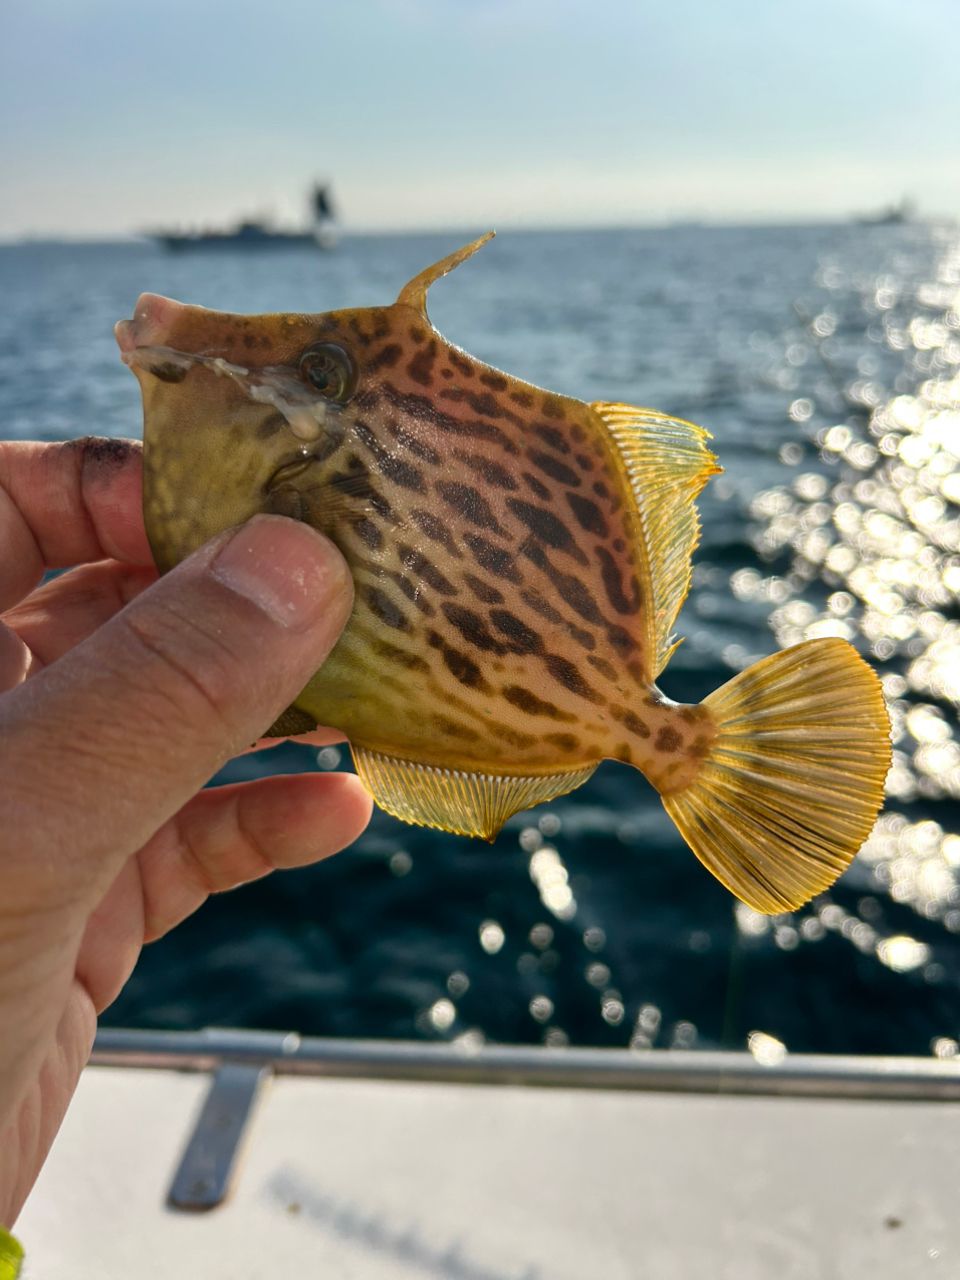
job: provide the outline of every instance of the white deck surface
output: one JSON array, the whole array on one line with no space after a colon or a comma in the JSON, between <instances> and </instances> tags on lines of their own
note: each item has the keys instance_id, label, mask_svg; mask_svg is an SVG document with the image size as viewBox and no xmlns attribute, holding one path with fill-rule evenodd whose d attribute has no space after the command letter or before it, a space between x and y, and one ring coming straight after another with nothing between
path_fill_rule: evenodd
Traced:
<instances>
[{"instance_id":1,"label":"white deck surface","mask_svg":"<svg viewBox=\"0 0 960 1280\"><path fill-rule=\"evenodd\" d=\"M960 1108L955 1104L780 1099L281 1077L271 1083L254 1120L233 1194L225 1205L206 1214L176 1212L165 1207L166 1193L210 1078L171 1071L90 1067L46 1169L16 1228L28 1251L28 1280L417 1280L897 1280L960 1276Z\"/></svg>"}]
</instances>

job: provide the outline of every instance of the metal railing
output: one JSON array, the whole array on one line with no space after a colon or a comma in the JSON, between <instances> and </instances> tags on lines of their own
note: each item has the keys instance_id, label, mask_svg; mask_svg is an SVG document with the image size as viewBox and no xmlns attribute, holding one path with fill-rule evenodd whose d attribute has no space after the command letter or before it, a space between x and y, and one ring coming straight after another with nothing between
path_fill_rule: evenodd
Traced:
<instances>
[{"instance_id":1,"label":"metal railing","mask_svg":"<svg viewBox=\"0 0 960 1280\"><path fill-rule=\"evenodd\" d=\"M210 1071L235 1063L266 1069L276 1074L471 1084L785 1096L940 1101L960 1100L960 1059L789 1054L770 1066L743 1052L554 1048L492 1045L470 1050L453 1044L301 1037L297 1034L213 1029L198 1033L103 1029L97 1038L92 1061L104 1065Z\"/></svg>"}]
</instances>

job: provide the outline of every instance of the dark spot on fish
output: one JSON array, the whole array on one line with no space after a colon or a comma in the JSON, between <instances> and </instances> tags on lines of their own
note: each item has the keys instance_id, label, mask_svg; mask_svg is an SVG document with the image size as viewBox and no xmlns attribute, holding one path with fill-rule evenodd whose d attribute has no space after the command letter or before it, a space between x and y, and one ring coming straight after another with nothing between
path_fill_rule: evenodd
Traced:
<instances>
[{"instance_id":1,"label":"dark spot on fish","mask_svg":"<svg viewBox=\"0 0 960 1280\"><path fill-rule=\"evenodd\" d=\"M258 425L256 431L257 438L261 440L269 439L286 425L286 419L278 411L265 416Z\"/></svg>"},{"instance_id":2,"label":"dark spot on fish","mask_svg":"<svg viewBox=\"0 0 960 1280\"><path fill-rule=\"evenodd\" d=\"M466 641L481 651L502 654L508 651L506 647L492 635L483 617L471 609L445 601L441 606L444 615Z\"/></svg>"},{"instance_id":3,"label":"dark spot on fish","mask_svg":"<svg viewBox=\"0 0 960 1280\"><path fill-rule=\"evenodd\" d=\"M567 620L563 625L568 635L586 651L592 651L596 646L596 642L592 633L580 627L571 621Z\"/></svg>"},{"instance_id":4,"label":"dark spot on fish","mask_svg":"<svg viewBox=\"0 0 960 1280\"><path fill-rule=\"evenodd\" d=\"M632 753L628 744L618 744L614 751L614 758L624 763L631 763L632 759Z\"/></svg>"},{"instance_id":5,"label":"dark spot on fish","mask_svg":"<svg viewBox=\"0 0 960 1280\"><path fill-rule=\"evenodd\" d=\"M518 486L513 476L503 467L493 460L482 454L470 454L460 450L455 450L454 455L458 460L463 462L473 471L489 484L510 491L515 491Z\"/></svg>"},{"instance_id":6,"label":"dark spot on fish","mask_svg":"<svg viewBox=\"0 0 960 1280\"><path fill-rule=\"evenodd\" d=\"M420 459L433 465L439 465L441 461L441 455L428 444L405 430L400 424L392 420L387 423L387 428L397 441L406 449Z\"/></svg>"},{"instance_id":7,"label":"dark spot on fish","mask_svg":"<svg viewBox=\"0 0 960 1280\"><path fill-rule=\"evenodd\" d=\"M531 461L542 471L561 483L574 487L580 486L581 481L577 473L571 468L551 455L531 449L527 453Z\"/></svg>"},{"instance_id":8,"label":"dark spot on fish","mask_svg":"<svg viewBox=\"0 0 960 1280\"><path fill-rule=\"evenodd\" d=\"M622 538L616 538L613 543L614 550L620 553L624 552L626 544Z\"/></svg>"},{"instance_id":9,"label":"dark spot on fish","mask_svg":"<svg viewBox=\"0 0 960 1280\"><path fill-rule=\"evenodd\" d=\"M581 469L587 472L591 472L594 468L594 463L587 455L581 454L576 454L576 460Z\"/></svg>"},{"instance_id":10,"label":"dark spot on fish","mask_svg":"<svg viewBox=\"0 0 960 1280\"><path fill-rule=\"evenodd\" d=\"M545 424L539 423L534 425L533 431L540 439L560 453L565 455L570 452L569 446L562 432L555 427Z\"/></svg>"},{"instance_id":11,"label":"dark spot on fish","mask_svg":"<svg viewBox=\"0 0 960 1280\"><path fill-rule=\"evenodd\" d=\"M376 407L380 399L379 393L373 385L369 385L355 395L353 402L354 408L365 412Z\"/></svg>"},{"instance_id":12,"label":"dark spot on fish","mask_svg":"<svg viewBox=\"0 0 960 1280\"><path fill-rule=\"evenodd\" d=\"M444 366L440 371L442 377L447 380L452 379L454 375L452 369L446 366Z\"/></svg>"},{"instance_id":13,"label":"dark spot on fish","mask_svg":"<svg viewBox=\"0 0 960 1280\"><path fill-rule=\"evenodd\" d=\"M563 685L572 692L592 702L598 702L598 695L584 680L582 676L573 663L559 655L547 654L544 660L548 670L555 680Z\"/></svg>"},{"instance_id":14,"label":"dark spot on fish","mask_svg":"<svg viewBox=\"0 0 960 1280\"><path fill-rule=\"evenodd\" d=\"M551 495L550 490L534 476L527 472L523 472L523 478L536 496L543 500L548 500Z\"/></svg>"},{"instance_id":15,"label":"dark spot on fish","mask_svg":"<svg viewBox=\"0 0 960 1280\"><path fill-rule=\"evenodd\" d=\"M410 511L411 518L417 526L428 538L442 546L455 558L461 558L461 554L450 534L446 524L430 512L415 508Z\"/></svg>"},{"instance_id":16,"label":"dark spot on fish","mask_svg":"<svg viewBox=\"0 0 960 1280\"><path fill-rule=\"evenodd\" d=\"M664 727L658 733L655 742L655 746L658 750L666 752L676 752L682 746L683 740L680 734L670 727Z\"/></svg>"},{"instance_id":17,"label":"dark spot on fish","mask_svg":"<svg viewBox=\"0 0 960 1280\"><path fill-rule=\"evenodd\" d=\"M477 732L463 724L443 715L433 715L434 726L441 732L451 737L465 741L476 741L481 737Z\"/></svg>"},{"instance_id":18,"label":"dark spot on fish","mask_svg":"<svg viewBox=\"0 0 960 1280\"><path fill-rule=\"evenodd\" d=\"M688 749L688 754L693 757L700 759L704 758L709 754L711 745L711 739L706 735L698 735Z\"/></svg>"},{"instance_id":19,"label":"dark spot on fish","mask_svg":"<svg viewBox=\"0 0 960 1280\"><path fill-rule=\"evenodd\" d=\"M596 481L592 487L594 493L599 497L606 500L610 499L611 495L607 485L601 481Z\"/></svg>"},{"instance_id":20,"label":"dark spot on fish","mask_svg":"<svg viewBox=\"0 0 960 1280\"><path fill-rule=\"evenodd\" d=\"M356 317L352 317L349 322L349 327L362 346L369 346L372 340L371 336L363 327L360 322Z\"/></svg>"},{"instance_id":21,"label":"dark spot on fish","mask_svg":"<svg viewBox=\"0 0 960 1280\"><path fill-rule=\"evenodd\" d=\"M577 443L581 442L586 438L586 434L581 426L576 423L572 425L570 434Z\"/></svg>"},{"instance_id":22,"label":"dark spot on fish","mask_svg":"<svg viewBox=\"0 0 960 1280\"><path fill-rule=\"evenodd\" d=\"M560 595L585 621L598 625L602 623L603 619L596 602L585 584L575 577L554 570L555 584Z\"/></svg>"},{"instance_id":23,"label":"dark spot on fish","mask_svg":"<svg viewBox=\"0 0 960 1280\"><path fill-rule=\"evenodd\" d=\"M522 390L516 390L510 393L510 399L514 402L526 408L532 407L534 403L534 398L529 392Z\"/></svg>"},{"instance_id":24,"label":"dark spot on fish","mask_svg":"<svg viewBox=\"0 0 960 1280\"><path fill-rule=\"evenodd\" d=\"M422 493L426 491L425 479L419 468L389 453L380 443L375 434L368 424L359 420L354 423L355 433L376 459L377 467L381 474L398 486L413 492Z\"/></svg>"},{"instance_id":25,"label":"dark spot on fish","mask_svg":"<svg viewBox=\"0 0 960 1280\"><path fill-rule=\"evenodd\" d=\"M591 655L586 659L596 670L608 680L613 681L616 679L616 672L613 666L605 659L599 656Z\"/></svg>"},{"instance_id":26,"label":"dark spot on fish","mask_svg":"<svg viewBox=\"0 0 960 1280\"><path fill-rule=\"evenodd\" d=\"M494 587L466 571L463 575L463 580L474 595L482 602L486 604L498 604L503 602L504 598L501 592Z\"/></svg>"},{"instance_id":27,"label":"dark spot on fish","mask_svg":"<svg viewBox=\"0 0 960 1280\"><path fill-rule=\"evenodd\" d=\"M643 739L648 739L650 735L650 730L646 723L632 711L612 706L611 713L616 720L623 724L628 731Z\"/></svg>"},{"instance_id":28,"label":"dark spot on fish","mask_svg":"<svg viewBox=\"0 0 960 1280\"><path fill-rule=\"evenodd\" d=\"M521 749L525 749L535 744L538 740L530 735L517 732L507 725L495 722L490 722L489 729L495 737L506 744Z\"/></svg>"},{"instance_id":29,"label":"dark spot on fish","mask_svg":"<svg viewBox=\"0 0 960 1280\"><path fill-rule=\"evenodd\" d=\"M448 356L451 363L462 376L474 378L476 371L472 363L465 357L456 351L449 351Z\"/></svg>"},{"instance_id":30,"label":"dark spot on fish","mask_svg":"<svg viewBox=\"0 0 960 1280\"><path fill-rule=\"evenodd\" d=\"M574 493L566 492L566 498L576 519L585 532L593 534L599 537L606 537L609 531L608 525L598 506L590 499Z\"/></svg>"},{"instance_id":31,"label":"dark spot on fish","mask_svg":"<svg viewBox=\"0 0 960 1280\"><path fill-rule=\"evenodd\" d=\"M521 597L528 606L545 619L553 623L561 623L563 620L562 616L544 597L534 590L525 590L521 592Z\"/></svg>"},{"instance_id":32,"label":"dark spot on fish","mask_svg":"<svg viewBox=\"0 0 960 1280\"><path fill-rule=\"evenodd\" d=\"M417 654L403 649L384 641L376 641L375 648L378 654L386 660L406 668L411 671L427 672L430 668L428 663Z\"/></svg>"},{"instance_id":33,"label":"dark spot on fish","mask_svg":"<svg viewBox=\"0 0 960 1280\"><path fill-rule=\"evenodd\" d=\"M397 548L401 561L405 568L419 577L434 590L444 595L455 596L457 592L456 588L434 564L417 549L401 544Z\"/></svg>"},{"instance_id":34,"label":"dark spot on fish","mask_svg":"<svg viewBox=\"0 0 960 1280\"><path fill-rule=\"evenodd\" d=\"M575 750L579 744L578 740L574 735L565 733L552 733L544 736L544 740L550 744L565 752L571 752Z\"/></svg>"},{"instance_id":35,"label":"dark spot on fish","mask_svg":"<svg viewBox=\"0 0 960 1280\"><path fill-rule=\"evenodd\" d=\"M363 589L363 596L367 604L376 617L386 625L394 629L403 630L409 630L410 624L404 612L382 591L376 585L368 584Z\"/></svg>"},{"instance_id":36,"label":"dark spot on fish","mask_svg":"<svg viewBox=\"0 0 960 1280\"><path fill-rule=\"evenodd\" d=\"M519 583L521 579L512 554L479 535L469 534L464 537L466 543L480 567L499 578L505 579L513 583Z\"/></svg>"},{"instance_id":37,"label":"dark spot on fish","mask_svg":"<svg viewBox=\"0 0 960 1280\"><path fill-rule=\"evenodd\" d=\"M421 328L417 326L411 326L409 330L409 335L412 341L418 344L425 342L426 335L425 331Z\"/></svg>"},{"instance_id":38,"label":"dark spot on fish","mask_svg":"<svg viewBox=\"0 0 960 1280\"><path fill-rule=\"evenodd\" d=\"M584 566L588 563L586 556L574 540L568 527L549 510L526 502L516 498L507 498L507 505L529 530L537 538L553 549L563 551ZM528 550L526 543L523 548L525 555Z\"/></svg>"},{"instance_id":39,"label":"dark spot on fish","mask_svg":"<svg viewBox=\"0 0 960 1280\"><path fill-rule=\"evenodd\" d=\"M512 685L504 687L503 692L504 699L527 714L542 716L557 720L572 721L574 717L563 711L551 702L541 699L531 691L521 686Z\"/></svg>"},{"instance_id":40,"label":"dark spot on fish","mask_svg":"<svg viewBox=\"0 0 960 1280\"><path fill-rule=\"evenodd\" d=\"M485 680L479 667L469 656L448 645L437 632L430 630L427 634L427 640L430 646L439 650L448 669L458 681L468 687L488 693L492 691Z\"/></svg>"},{"instance_id":41,"label":"dark spot on fish","mask_svg":"<svg viewBox=\"0 0 960 1280\"><path fill-rule=\"evenodd\" d=\"M383 384L384 393L391 403L403 413L429 423L444 432L456 436L477 438L496 444L506 452L515 455L519 453L519 446L504 433L502 429L491 423L478 420L462 420L440 410L432 400L418 394L403 392L388 382Z\"/></svg>"},{"instance_id":42,"label":"dark spot on fish","mask_svg":"<svg viewBox=\"0 0 960 1280\"><path fill-rule=\"evenodd\" d=\"M490 612L490 620L494 627L509 640L509 650L518 654L532 654L542 652L543 644L541 636L530 628L514 614L506 610L494 608Z\"/></svg>"},{"instance_id":43,"label":"dark spot on fish","mask_svg":"<svg viewBox=\"0 0 960 1280\"><path fill-rule=\"evenodd\" d=\"M392 369L403 354L403 349L398 342L388 342L365 361L365 373L374 374L379 369Z\"/></svg>"},{"instance_id":44,"label":"dark spot on fish","mask_svg":"<svg viewBox=\"0 0 960 1280\"><path fill-rule=\"evenodd\" d=\"M607 627L607 638L619 654L620 653L626 654L636 647L628 631L624 631L623 627L612 625Z\"/></svg>"},{"instance_id":45,"label":"dark spot on fish","mask_svg":"<svg viewBox=\"0 0 960 1280\"><path fill-rule=\"evenodd\" d=\"M505 532L497 520L492 509L478 489L471 486L452 481L442 480L436 484L437 491L446 503L473 524L505 536Z\"/></svg>"},{"instance_id":46,"label":"dark spot on fish","mask_svg":"<svg viewBox=\"0 0 960 1280\"><path fill-rule=\"evenodd\" d=\"M435 609L424 596L418 585L413 583L404 575L395 571L388 571L388 576L415 607L426 616L431 617L435 615Z\"/></svg>"},{"instance_id":47,"label":"dark spot on fish","mask_svg":"<svg viewBox=\"0 0 960 1280\"><path fill-rule=\"evenodd\" d=\"M414 381L424 386L431 387L433 380L433 367L437 354L437 344L435 339L431 339L428 345L419 350L411 360L406 367L407 374Z\"/></svg>"},{"instance_id":48,"label":"dark spot on fish","mask_svg":"<svg viewBox=\"0 0 960 1280\"><path fill-rule=\"evenodd\" d=\"M681 719L688 724L695 724L707 718L708 714L704 708L698 705L687 705L681 707L678 712Z\"/></svg>"},{"instance_id":49,"label":"dark spot on fish","mask_svg":"<svg viewBox=\"0 0 960 1280\"><path fill-rule=\"evenodd\" d=\"M556 420L563 420L566 415L564 404L558 397L549 394L543 396L542 405L542 411L545 417Z\"/></svg>"},{"instance_id":50,"label":"dark spot on fish","mask_svg":"<svg viewBox=\"0 0 960 1280\"><path fill-rule=\"evenodd\" d=\"M382 549L384 541L381 531L375 523L364 516L353 525L354 530L363 543L372 550L377 551Z\"/></svg>"},{"instance_id":51,"label":"dark spot on fish","mask_svg":"<svg viewBox=\"0 0 960 1280\"><path fill-rule=\"evenodd\" d=\"M159 380L166 383L175 384L182 382L189 371L189 367L172 362L157 361L145 365L149 372Z\"/></svg>"},{"instance_id":52,"label":"dark spot on fish","mask_svg":"<svg viewBox=\"0 0 960 1280\"><path fill-rule=\"evenodd\" d=\"M506 391L507 387L507 381L502 373L481 373L480 380L485 387L490 387L495 391Z\"/></svg>"},{"instance_id":53,"label":"dark spot on fish","mask_svg":"<svg viewBox=\"0 0 960 1280\"><path fill-rule=\"evenodd\" d=\"M468 687L486 693L490 693L490 687L484 678L478 665L465 654L449 646L444 646L442 654L446 666L458 681Z\"/></svg>"},{"instance_id":54,"label":"dark spot on fish","mask_svg":"<svg viewBox=\"0 0 960 1280\"><path fill-rule=\"evenodd\" d=\"M481 393L468 393L465 398L472 409L481 415L495 418L509 415L501 407L497 399L489 392Z\"/></svg>"},{"instance_id":55,"label":"dark spot on fish","mask_svg":"<svg viewBox=\"0 0 960 1280\"><path fill-rule=\"evenodd\" d=\"M640 593L638 584L635 579L630 582L630 598L625 594L619 569L613 557L606 547L598 546L596 550L601 564L601 576L608 599L618 613L628 615L638 613L640 606Z\"/></svg>"}]
</instances>

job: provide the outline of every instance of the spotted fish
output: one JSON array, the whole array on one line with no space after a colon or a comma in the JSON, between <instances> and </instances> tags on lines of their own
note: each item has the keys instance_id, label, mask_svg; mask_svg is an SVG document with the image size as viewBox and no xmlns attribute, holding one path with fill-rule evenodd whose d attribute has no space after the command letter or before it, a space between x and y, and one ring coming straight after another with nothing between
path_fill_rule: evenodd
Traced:
<instances>
[{"instance_id":1,"label":"spotted fish","mask_svg":"<svg viewBox=\"0 0 960 1280\"><path fill-rule=\"evenodd\" d=\"M540 389L476 360L444 339L427 318L427 289L486 242L486 235L418 274L391 305L318 314L233 315L144 294L116 331L124 359L140 381L145 411L145 521L158 566L167 570L217 532L264 511L304 520L334 539L355 579L355 609L338 645L273 731L296 734L321 723L348 736L358 774L381 807L408 822L492 839L510 815L578 788L605 758L631 763L647 777L695 854L733 893L760 912L792 910L833 882L853 858L877 816L890 757L889 724L878 681L851 646L838 639L816 639L764 658L697 705L677 704L655 685L676 646L672 629L689 587L698 527L695 498L717 468L703 429L654 410L616 403L586 403Z\"/></svg>"}]
</instances>

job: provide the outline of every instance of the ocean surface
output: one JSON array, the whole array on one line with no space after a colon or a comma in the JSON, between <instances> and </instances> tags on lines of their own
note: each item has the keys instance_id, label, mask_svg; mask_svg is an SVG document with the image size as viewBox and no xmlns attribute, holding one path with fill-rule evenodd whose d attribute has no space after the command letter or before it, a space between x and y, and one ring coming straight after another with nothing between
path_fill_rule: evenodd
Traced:
<instances>
[{"instance_id":1,"label":"ocean surface","mask_svg":"<svg viewBox=\"0 0 960 1280\"><path fill-rule=\"evenodd\" d=\"M797 913L766 919L737 904L692 857L639 773L608 763L577 793L511 821L494 846L405 826L381 813L353 848L311 869L285 873L213 900L169 937L149 947L106 1023L161 1028L252 1026L326 1035L635 1047L748 1047L764 1062L790 1051L956 1055L960 1038L960 618L960 231L946 226L846 226L505 233L430 294L431 316L444 335L494 365L569 396L649 404L706 425L725 469L702 498L703 537L679 631L687 638L661 682L668 695L696 701L756 658L808 636L847 636L880 670L896 726L888 805L866 849L834 888ZM142 422L136 381L120 364L110 331L144 289L231 311L312 310L390 302L410 275L470 237L459 234L347 238L330 254L167 256L149 244L0 247L0 436L59 440L90 432L138 436ZM222 776L238 780L271 770L349 768L347 751L289 747L236 761Z\"/></svg>"}]
</instances>

